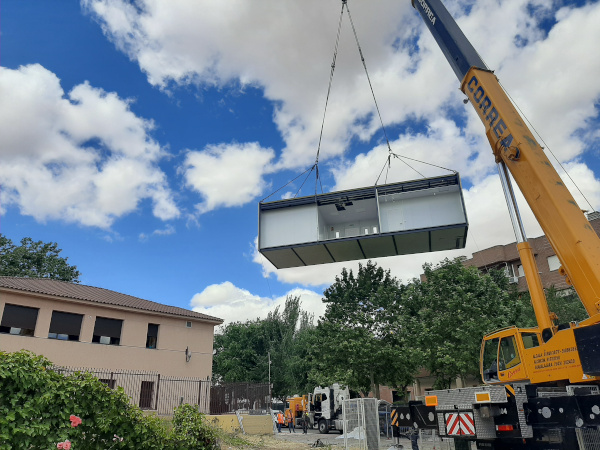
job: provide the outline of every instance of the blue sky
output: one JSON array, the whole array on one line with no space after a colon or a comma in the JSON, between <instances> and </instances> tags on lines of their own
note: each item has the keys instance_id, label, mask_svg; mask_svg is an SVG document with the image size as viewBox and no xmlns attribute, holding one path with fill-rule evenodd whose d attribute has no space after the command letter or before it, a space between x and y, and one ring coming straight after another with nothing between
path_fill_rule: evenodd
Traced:
<instances>
[{"instance_id":1,"label":"blue sky","mask_svg":"<svg viewBox=\"0 0 600 450\"><path fill-rule=\"evenodd\" d=\"M257 203L314 164L340 10L340 1L208 0L149 1L97 0L70 2L31 0L3 0L0 15L0 232L17 242L23 237L56 242L82 273L82 283L211 314L229 321L264 316L290 293L302 296L304 307L320 315L322 290L334 281L344 263L277 271L256 252ZM479 120L462 99L455 76L409 1L348 2L392 149L396 153L460 171L471 232L466 250L380 259L376 262L404 281L419 275L423 262L433 262L514 241L491 152ZM587 197L591 207L577 194L582 209L596 209L600 201L599 131L600 65L596 45L600 40L600 5L596 2L453 0L446 4L472 42ZM325 191L373 185L388 153L371 94L345 15L318 166ZM388 182L416 179L420 176L401 163L393 163ZM542 234L526 206L520 204L529 236ZM296 181L271 198L293 195L302 183ZM446 174L430 165L416 167L428 177ZM315 193L312 177L300 191L304 195ZM356 270L358 262L344 264Z\"/></svg>"}]
</instances>

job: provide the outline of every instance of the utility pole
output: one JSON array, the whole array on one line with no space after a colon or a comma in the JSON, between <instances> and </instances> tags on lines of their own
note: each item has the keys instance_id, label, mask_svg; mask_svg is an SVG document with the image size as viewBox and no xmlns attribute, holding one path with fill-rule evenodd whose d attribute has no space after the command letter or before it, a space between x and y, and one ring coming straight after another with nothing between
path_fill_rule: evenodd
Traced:
<instances>
[{"instance_id":1,"label":"utility pole","mask_svg":"<svg viewBox=\"0 0 600 450\"><path fill-rule=\"evenodd\" d=\"M269 396L270 410L272 410L272 404L271 385L271 375L270 366L271 368L270 352L268 352L268 374L269 392Z\"/></svg>"}]
</instances>

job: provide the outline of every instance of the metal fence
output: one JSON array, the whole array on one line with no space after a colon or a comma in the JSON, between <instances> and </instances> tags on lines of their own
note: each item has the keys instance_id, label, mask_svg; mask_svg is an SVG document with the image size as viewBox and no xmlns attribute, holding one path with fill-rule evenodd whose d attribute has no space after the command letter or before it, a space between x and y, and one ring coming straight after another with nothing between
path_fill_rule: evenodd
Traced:
<instances>
[{"instance_id":1,"label":"metal fence","mask_svg":"<svg viewBox=\"0 0 600 450\"><path fill-rule=\"evenodd\" d=\"M132 404L138 406L142 409L155 411L158 415L172 415L175 408L181 404L185 403L198 406L199 411L203 413L209 413L211 381L207 379L170 377L162 375L156 372L145 372L124 370L114 371L103 369L77 368L71 367L53 367L54 372L65 374L73 374L77 372L89 372L111 388L121 387L128 396Z\"/></svg>"},{"instance_id":2,"label":"metal fence","mask_svg":"<svg viewBox=\"0 0 600 450\"><path fill-rule=\"evenodd\" d=\"M343 400L342 409L344 428L344 447L348 449L375 450L379 449L380 441L380 424L378 408L379 400L374 398L359 398Z\"/></svg>"},{"instance_id":3,"label":"metal fence","mask_svg":"<svg viewBox=\"0 0 600 450\"><path fill-rule=\"evenodd\" d=\"M269 412L270 400L270 391L268 383L225 383L217 385L212 385L210 393L210 414L222 414L233 413L240 410L246 410L250 413L261 413L266 414Z\"/></svg>"}]
</instances>

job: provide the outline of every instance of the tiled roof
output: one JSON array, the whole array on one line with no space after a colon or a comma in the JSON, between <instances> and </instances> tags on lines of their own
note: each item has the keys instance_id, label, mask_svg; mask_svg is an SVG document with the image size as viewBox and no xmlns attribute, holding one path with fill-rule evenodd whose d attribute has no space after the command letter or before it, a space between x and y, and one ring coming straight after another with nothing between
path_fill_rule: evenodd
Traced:
<instances>
[{"instance_id":1,"label":"tiled roof","mask_svg":"<svg viewBox=\"0 0 600 450\"><path fill-rule=\"evenodd\" d=\"M223 323L222 319L182 308L165 305L109 290L101 288L43 278L25 278L0 276L0 288L4 288L71 299L87 301L100 304L123 307L169 315Z\"/></svg>"}]
</instances>

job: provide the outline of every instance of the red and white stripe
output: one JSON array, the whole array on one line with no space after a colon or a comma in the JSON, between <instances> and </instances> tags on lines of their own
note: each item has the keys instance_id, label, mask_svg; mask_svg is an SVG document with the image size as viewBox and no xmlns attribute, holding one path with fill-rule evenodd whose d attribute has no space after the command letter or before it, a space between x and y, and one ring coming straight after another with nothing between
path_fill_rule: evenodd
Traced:
<instances>
[{"instance_id":1,"label":"red and white stripe","mask_svg":"<svg viewBox=\"0 0 600 450\"><path fill-rule=\"evenodd\" d=\"M446 430L448 435L466 435L475 436L475 426L473 417L473 413L469 412L465 412L463 413L448 413L445 415L446 423Z\"/></svg>"}]
</instances>

